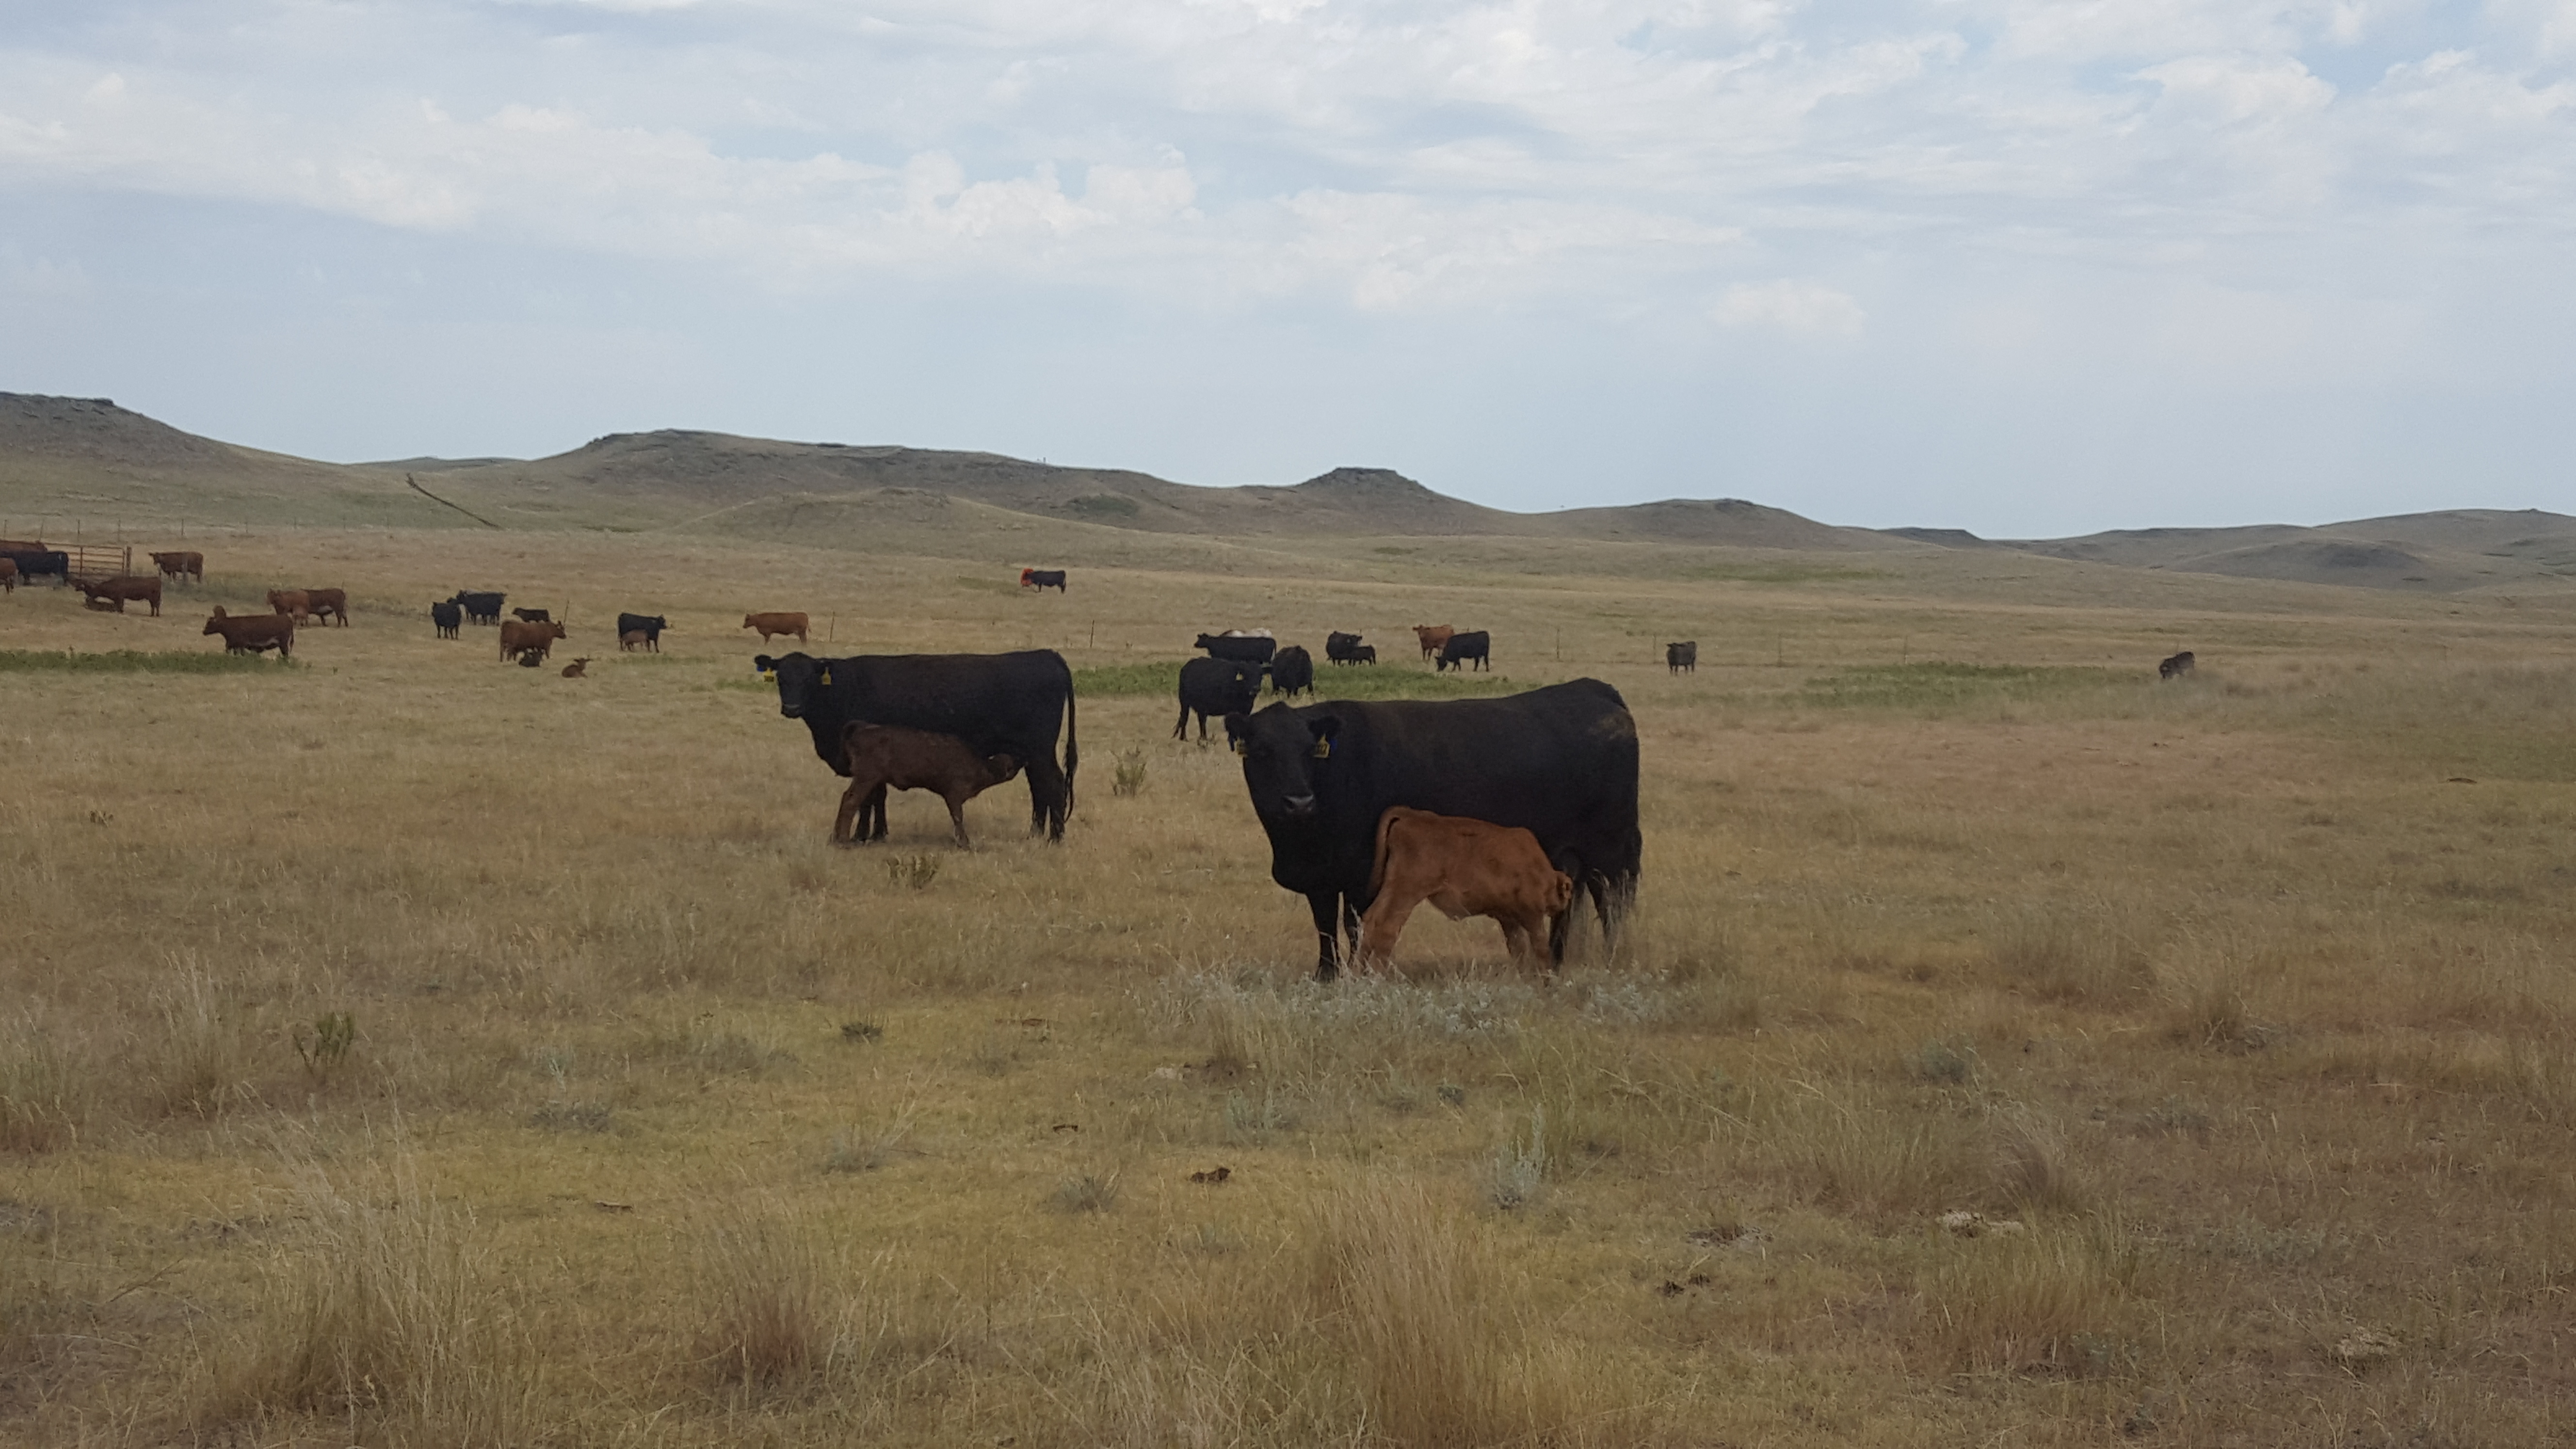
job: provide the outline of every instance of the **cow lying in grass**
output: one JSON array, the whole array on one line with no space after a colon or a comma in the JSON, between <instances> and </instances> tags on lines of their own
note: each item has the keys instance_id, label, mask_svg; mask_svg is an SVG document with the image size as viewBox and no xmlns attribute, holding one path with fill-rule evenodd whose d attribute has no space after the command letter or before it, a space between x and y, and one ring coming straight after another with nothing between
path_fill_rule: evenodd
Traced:
<instances>
[{"instance_id":1,"label":"cow lying in grass","mask_svg":"<svg viewBox=\"0 0 2576 1449\"><path fill-rule=\"evenodd\" d=\"M1372 883L1374 899L1361 921L1360 958L1364 966L1385 963L1413 910L1426 900L1452 920L1484 915L1501 923L1507 951L1516 962L1546 961L1542 947L1555 919L1571 908L1572 878L1554 868L1530 830L1394 806L1380 818Z\"/></svg>"},{"instance_id":2,"label":"cow lying in grass","mask_svg":"<svg viewBox=\"0 0 2576 1449\"><path fill-rule=\"evenodd\" d=\"M833 839L842 844L886 838L886 789L924 789L940 795L948 806L958 845L971 848L963 811L966 800L1019 774L1021 762L1007 754L980 756L957 736L853 721L844 730L849 780L834 824Z\"/></svg>"}]
</instances>

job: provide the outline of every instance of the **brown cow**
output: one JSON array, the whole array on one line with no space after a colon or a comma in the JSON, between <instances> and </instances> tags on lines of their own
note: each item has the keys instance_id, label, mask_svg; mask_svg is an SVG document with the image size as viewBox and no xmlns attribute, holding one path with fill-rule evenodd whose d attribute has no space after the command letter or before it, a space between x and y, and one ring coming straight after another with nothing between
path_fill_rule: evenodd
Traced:
<instances>
[{"instance_id":1,"label":"brown cow","mask_svg":"<svg viewBox=\"0 0 2576 1449\"><path fill-rule=\"evenodd\" d=\"M122 614L128 601L148 601L152 617L159 617L162 598L162 582L158 574L151 576L122 576L96 580L74 579L73 584L84 593L89 608L111 608Z\"/></svg>"},{"instance_id":2,"label":"brown cow","mask_svg":"<svg viewBox=\"0 0 2576 1449\"><path fill-rule=\"evenodd\" d=\"M1573 882L1554 868L1530 830L1394 806L1380 816L1372 880L1373 902L1363 917L1359 956L1363 963L1385 963L1413 909L1427 900L1451 920L1483 915L1501 923L1507 950L1516 961L1541 960L1552 921L1572 905Z\"/></svg>"},{"instance_id":3,"label":"brown cow","mask_svg":"<svg viewBox=\"0 0 2576 1449\"><path fill-rule=\"evenodd\" d=\"M309 596L305 590L283 590L273 589L267 592L267 599L273 612L302 621L309 618L312 612Z\"/></svg>"},{"instance_id":4,"label":"brown cow","mask_svg":"<svg viewBox=\"0 0 2576 1449\"><path fill-rule=\"evenodd\" d=\"M507 662L525 653L533 653L536 659L542 660L550 649L553 641L568 637L564 625L556 622L537 623L510 619L499 624L500 659Z\"/></svg>"},{"instance_id":5,"label":"brown cow","mask_svg":"<svg viewBox=\"0 0 2576 1449\"><path fill-rule=\"evenodd\" d=\"M0 593L13 593L18 579L18 571L14 560L0 556Z\"/></svg>"},{"instance_id":6,"label":"brown cow","mask_svg":"<svg viewBox=\"0 0 2576 1449\"><path fill-rule=\"evenodd\" d=\"M956 736L855 721L845 727L843 737L850 779L832 829L835 843L886 838L885 791L889 788L930 790L945 799L959 846L971 847L963 811L966 800L1019 774L1021 762L1007 754L980 756ZM858 819L863 830L854 834L853 819Z\"/></svg>"},{"instance_id":7,"label":"brown cow","mask_svg":"<svg viewBox=\"0 0 2576 1449\"><path fill-rule=\"evenodd\" d=\"M741 627L758 631L765 646L772 636L793 634L801 644L806 643L809 624L808 614L801 612L748 613Z\"/></svg>"},{"instance_id":8,"label":"brown cow","mask_svg":"<svg viewBox=\"0 0 2576 1449\"><path fill-rule=\"evenodd\" d=\"M307 599L308 612L317 618L329 616L335 624L346 626L349 621L348 608L345 590L338 588L313 588L301 591Z\"/></svg>"},{"instance_id":9,"label":"brown cow","mask_svg":"<svg viewBox=\"0 0 2576 1449\"><path fill-rule=\"evenodd\" d=\"M589 657L577 657L561 670L561 676L567 679L586 678L586 664L591 661Z\"/></svg>"},{"instance_id":10,"label":"brown cow","mask_svg":"<svg viewBox=\"0 0 2576 1449\"><path fill-rule=\"evenodd\" d=\"M173 578L189 578L198 583L203 583L203 557L201 552L191 551L152 552L149 556L162 576Z\"/></svg>"},{"instance_id":11,"label":"brown cow","mask_svg":"<svg viewBox=\"0 0 2576 1449\"><path fill-rule=\"evenodd\" d=\"M1434 659L1446 645L1456 631L1452 626L1414 625L1413 629L1420 643L1423 659L1428 660Z\"/></svg>"},{"instance_id":12,"label":"brown cow","mask_svg":"<svg viewBox=\"0 0 2576 1449\"><path fill-rule=\"evenodd\" d=\"M258 614L228 617L224 608L217 606L202 632L206 635L222 635L228 653L259 653L274 647L283 658L290 658L295 628L293 617L280 614Z\"/></svg>"}]
</instances>

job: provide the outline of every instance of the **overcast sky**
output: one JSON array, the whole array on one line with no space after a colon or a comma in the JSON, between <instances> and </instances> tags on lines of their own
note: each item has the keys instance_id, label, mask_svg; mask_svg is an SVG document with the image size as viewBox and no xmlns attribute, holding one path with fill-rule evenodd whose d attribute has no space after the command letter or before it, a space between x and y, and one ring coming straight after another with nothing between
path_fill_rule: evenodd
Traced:
<instances>
[{"instance_id":1,"label":"overcast sky","mask_svg":"<svg viewBox=\"0 0 2576 1449\"><path fill-rule=\"evenodd\" d=\"M1211 483L1292 482L1341 464L1394 467L1442 491L1522 510L1682 496L1744 496L1838 523L1947 525L2025 537L2141 525L2323 520L2456 506L2576 508L2576 0L2451 5L2385 0L1529 0L1491 4L1368 0L488 0L0 1L0 389L98 395L221 439L329 459L556 453L604 432L679 426L802 439L983 449Z\"/></svg>"}]
</instances>

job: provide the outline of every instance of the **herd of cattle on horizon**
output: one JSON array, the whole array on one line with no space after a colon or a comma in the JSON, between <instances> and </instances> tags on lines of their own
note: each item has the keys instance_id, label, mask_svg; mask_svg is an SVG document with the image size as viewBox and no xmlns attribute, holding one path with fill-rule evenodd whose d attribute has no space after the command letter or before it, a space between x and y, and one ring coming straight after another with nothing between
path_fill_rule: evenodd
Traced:
<instances>
[{"instance_id":1,"label":"herd of cattle on horizon","mask_svg":"<svg viewBox=\"0 0 2576 1449\"><path fill-rule=\"evenodd\" d=\"M1177 739L1219 717L1272 852L1272 879L1307 900L1318 941L1317 978L1334 979L1345 960L1382 965L1410 913L1426 900L1452 919L1495 919L1514 959L1533 959L1543 930L1548 965L1561 964L1578 903L1588 894L1610 945L1642 879L1636 722L1615 687L1588 677L1492 699L1289 702L1314 692L1313 656L1261 629L1201 634L1179 673ZM780 714L808 726L816 756L847 781L831 831L836 844L884 840L889 789L928 790L946 802L957 844L968 846L964 802L1024 772L1029 780L1032 832L1060 842L1073 807L1079 740L1073 671L1054 649L982 654L813 657L801 651L752 661L778 692ZM154 576L77 577L62 552L0 539L0 586L49 575L84 592L87 607L122 612L127 602L146 601L157 618L165 579L204 580L200 553L154 552ZM351 623L344 589L271 589L269 613L232 615L218 605L201 632L222 638L228 653L291 652L298 623ZM437 638L459 638L463 622L496 626L501 660L536 668L569 630L544 608L504 609L503 592L462 591L428 608ZM1490 668L1490 632L1414 625L1421 657L1439 671ZM616 625L620 650L657 652L667 618L621 612ZM742 629L808 644L807 613L747 613ZM1324 655L1335 666L1376 665L1378 653L1358 633L1329 632ZM1665 645L1668 672L1696 672L1696 641ZM1021 587L1065 591L1064 571L1022 569ZM2160 663L2161 679L2190 674L2195 663L2188 650ZM587 656L560 671L583 678ZM1277 698L1256 710L1265 681Z\"/></svg>"}]
</instances>

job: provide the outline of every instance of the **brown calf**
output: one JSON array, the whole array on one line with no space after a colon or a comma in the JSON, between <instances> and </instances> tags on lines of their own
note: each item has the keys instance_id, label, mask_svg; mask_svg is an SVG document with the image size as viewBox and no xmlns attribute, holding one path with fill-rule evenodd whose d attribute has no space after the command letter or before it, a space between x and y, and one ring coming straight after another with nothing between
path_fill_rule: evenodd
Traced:
<instances>
[{"instance_id":1,"label":"brown calf","mask_svg":"<svg viewBox=\"0 0 2576 1449\"><path fill-rule=\"evenodd\" d=\"M538 660L542 660L550 650L552 642L567 637L565 626L556 622L532 622L510 619L499 624L500 659L506 662L530 653Z\"/></svg>"},{"instance_id":2,"label":"brown calf","mask_svg":"<svg viewBox=\"0 0 2576 1449\"><path fill-rule=\"evenodd\" d=\"M14 560L0 556L0 593L13 593L18 579L18 571Z\"/></svg>"},{"instance_id":3,"label":"brown calf","mask_svg":"<svg viewBox=\"0 0 2576 1449\"><path fill-rule=\"evenodd\" d=\"M1372 964L1386 961L1412 911L1426 900L1452 920L1484 915L1501 923L1507 950L1516 961L1542 960L1552 919L1571 907L1572 879L1554 868L1530 830L1394 806L1379 821L1372 880L1373 900L1362 920L1359 960Z\"/></svg>"},{"instance_id":4,"label":"brown calf","mask_svg":"<svg viewBox=\"0 0 2576 1449\"><path fill-rule=\"evenodd\" d=\"M267 592L267 601L275 613L301 620L309 617L312 612L308 592L301 590L280 590L274 589Z\"/></svg>"},{"instance_id":5,"label":"brown calf","mask_svg":"<svg viewBox=\"0 0 2576 1449\"><path fill-rule=\"evenodd\" d=\"M295 628L293 617L277 613L230 616L218 605L201 633L223 636L228 653L258 653L273 648L284 658L290 658Z\"/></svg>"},{"instance_id":6,"label":"brown calf","mask_svg":"<svg viewBox=\"0 0 2576 1449\"><path fill-rule=\"evenodd\" d=\"M561 676L567 679L586 678L586 665L590 661L589 657L578 657L562 669Z\"/></svg>"},{"instance_id":7,"label":"brown calf","mask_svg":"<svg viewBox=\"0 0 2576 1449\"><path fill-rule=\"evenodd\" d=\"M149 554L161 576L175 578L188 578L202 585L203 579L203 559L201 551L162 551Z\"/></svg>"},{"instance_id":8,"label":"brown calf","mask_svg":"<svg viewBox=\"0 0 2576 1449\"><path fill-rule=\"evenodd\" d=\"M76 579L72 583L86 595L88 606L94 608L112 608L121 614L128 601L148 601L152 617L159 617L162 597L161 578L155 576L122 576L98 580Z\"/></svg>"},{"instance_id":9,"label":"brown calf","mask_svg":"<svg viewBox=\"0 0 2576 1449\"><path fill-rule=\"evenodd\" d=\"M962 807L972 797L1019 774L1021 763L1010 755L979 756L962 739L948 735L855 721L846 726L843 737L850 777L834 823L833 840L843 843L886 838L885 790L889 789L926 789L941 796L947 804L958 845L971 847Z\"/></svg>"},{"instance_id":10,"label":"brown calf","mask_svg":"<svg viewBox=\"0 0 2576 1449\"><path fill-rule=\"evenodd\" d=\"M772 636L793 634L801 644L806 643L809 624L808 615L802 612L772 612L747 614L741 627L759 631L764 646Z\"/></svg>"},{"instance_id":11,"label":"brown calf","mask_svg":"<svg viewBox=\"0 0 2576 1449\"><path fill-rule=\"evenodd\" d=\"M647 643L649 636L645 630L629 630L619 635L619 646L622 652L630 652L634 649Z\"/></svg>"},{"instance_id":12,"label":"brown calf","mask_svg":"<svg viewBox=\"0 0 2576 1449\"><path fill-rule=\"evenodd\" d=\"M318 618L329 616L334 624L346 626L349 622L348 609L345 590L337 588L314 588L301 591L307 600L307 612Z\"/></svg>"},{"instance_id":13,"label":"brown calf","mask_svg":"<svg viewBox=\"0 0 2576 1449\"><path fill-rule=\"evenodd\" d=\"M1414 625L1413 629L1420 644L1423 658L1427 660L1435 658L1445 647L1455 632L1452 626Z\"/></svg>"}]
</instances>

